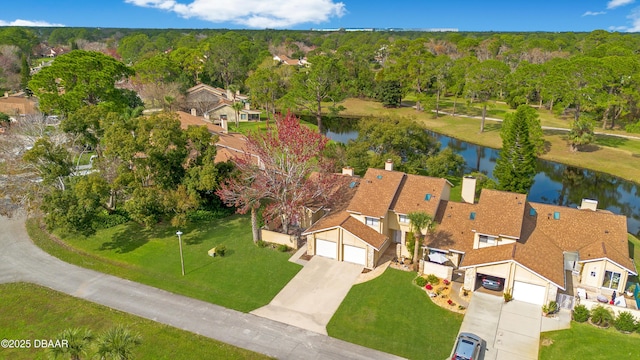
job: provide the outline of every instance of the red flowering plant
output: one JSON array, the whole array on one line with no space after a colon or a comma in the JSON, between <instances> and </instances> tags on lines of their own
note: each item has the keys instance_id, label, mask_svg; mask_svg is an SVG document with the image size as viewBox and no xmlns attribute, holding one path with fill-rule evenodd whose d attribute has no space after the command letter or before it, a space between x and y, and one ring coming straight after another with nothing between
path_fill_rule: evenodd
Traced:
<instances>
[{"instance_id":1,"label":"red flowering plant","mask_svg":"<svg viewBox=\"0 0 640 360\"><path fill-rule=\"evenodd\" d=\"M446 302L450 305L453 305L453 301L450 299Z\"/></svg>"},{"instance_id":2,"label":"red flowering plant","mask_svg":"<svg viewBox=\"0 0 640 360\"><path fill-rule=\"evenodd\" d=\"M449 280L445 279L443 281L444 285L449 285L450 284Z\"/></svg>"},{"instance_id":3,"label":"red flowering plant","mask_svg":"<svg viewBox=\"0 0 640 360\"><path fill-rule=\"evenodd\" d=\"M431 284L428 284L424 287L428 290L432 290L433 288Z\"/></svg>"}]
</instances>

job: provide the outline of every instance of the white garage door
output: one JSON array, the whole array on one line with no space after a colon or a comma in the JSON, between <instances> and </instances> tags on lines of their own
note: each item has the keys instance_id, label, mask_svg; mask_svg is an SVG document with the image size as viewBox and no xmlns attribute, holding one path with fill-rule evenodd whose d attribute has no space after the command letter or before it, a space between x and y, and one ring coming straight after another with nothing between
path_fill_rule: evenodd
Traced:
<instances>
[{"instance_id":1,"label":"white garage door","mask_svg":"<svg viewBox=\"0 0 640 360\"><path fill-rule=\"evenodd\" d=\"M535 285L523 282L515 281L513 289L513 299L534 304L544 305L545 299L546 288L543 286Z\"/></svg>"},{"instance_id":2,"label":"white garage door","mask_svg":"<svg viewBox=\"0 0 640 360\"><path fill-rule=\"evenodd\" d=\"M337 255L337 243L326 240L316 239L316 255L318 255L329 258L336 259Z\"/></svg>"},{"instance_id":3,"label":"white garage door","mask_svg":"<svg viewBox=\"0 0 640 360\"><path fill-rule=\"evenodd\" d=\"M366 262L366 251L364 248L360 248L348 245L344 245L344 249L343 256L344 261L359 264L364 266Z\"/></svg>"}]
</instances>

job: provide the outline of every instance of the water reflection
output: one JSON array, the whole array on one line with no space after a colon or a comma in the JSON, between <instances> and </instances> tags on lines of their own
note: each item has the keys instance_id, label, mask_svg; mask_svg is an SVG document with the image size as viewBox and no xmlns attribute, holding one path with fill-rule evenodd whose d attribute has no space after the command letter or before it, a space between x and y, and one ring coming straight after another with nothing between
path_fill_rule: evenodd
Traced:
<instances>
[{"instance_id":1,"label":"water reflection","mask_svg":"<svg viewBox=\"0 0 640 360\"><path fill-rule=\"evenodd\" d=\"M598 200L599 208L608 210L618 214L625 214L628 218L628 231L640 236L640 187L636 183L598 172L561 164L545 160L538 160L537 165L538 172L528 196L530 201L573 207L579 206L583 197ZM465 159L465 172L478 171L493 177L493 171L498 155L498 150L472 144L446 136L430 132L441 144L441 148L450 147ZM357 138L358 133L355 127L356 119L332 119L323 120L327 137L336 141L344 143Z\"/></svg>"}]
</instances>

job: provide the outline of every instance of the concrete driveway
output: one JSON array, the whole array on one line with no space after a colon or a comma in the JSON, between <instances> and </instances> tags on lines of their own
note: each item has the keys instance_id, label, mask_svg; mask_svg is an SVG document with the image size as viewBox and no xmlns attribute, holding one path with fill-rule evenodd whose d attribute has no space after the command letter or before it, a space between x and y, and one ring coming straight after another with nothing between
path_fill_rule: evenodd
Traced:
<instances>
[{"instance_id":1,"label":"concrete driveway","mask_svg":"<svg viewBox=\"0 0 640 360\"><path fill-rule=\"evenodd\" d=\"M322 334L327 334L326 326L356 280L362 271L363 266L329 259L318 256L314 256L305 266L276 296L269 304L250 313L255 315L295 326Z\"/></svg>"},{"instance_id":2,"label":"concrete driveway","mask_svg":"<svg viewBox=\"0 0 640 360\"><path fill-rule=\"evenodd\" d=\"M459 332L471 332L483 338L487 342L484 360L534 360L538 359L538 352L542 315L540 306L519 301L512 301L505 304L502 297L478 292L474 292Z\"/></svg>"}]
</instances>

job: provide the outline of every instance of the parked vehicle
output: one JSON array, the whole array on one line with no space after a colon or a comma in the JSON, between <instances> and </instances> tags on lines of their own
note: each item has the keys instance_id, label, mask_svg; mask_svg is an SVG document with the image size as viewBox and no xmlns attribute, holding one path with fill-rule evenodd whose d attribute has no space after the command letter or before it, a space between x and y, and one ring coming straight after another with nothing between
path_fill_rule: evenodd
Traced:
<instances>
[{"instance_id":1,"label":"parked vehicle","mask_svg":"<svg viewBox=\"0 0 640 360\"><path fill-rule=\"evenodd\" d=\"M481 279L481 283L482 287L483 287L490 290L500 291L504 288L504 283L502 279L494 277L488 276L483 276Z\"/></svg>"},{"instance_id":2,"label":"parked vehicle","mask_svg":"<svg viewBox=\"0 0 640 360\"><path fill-rule=\"evenodd\" d=\"M465 332L459 334L450 360L479 360L484 358L483 351L485 347L484 342L480 337L474 334L470 333L463 333Z\"/></svg>"}]
</instances>

